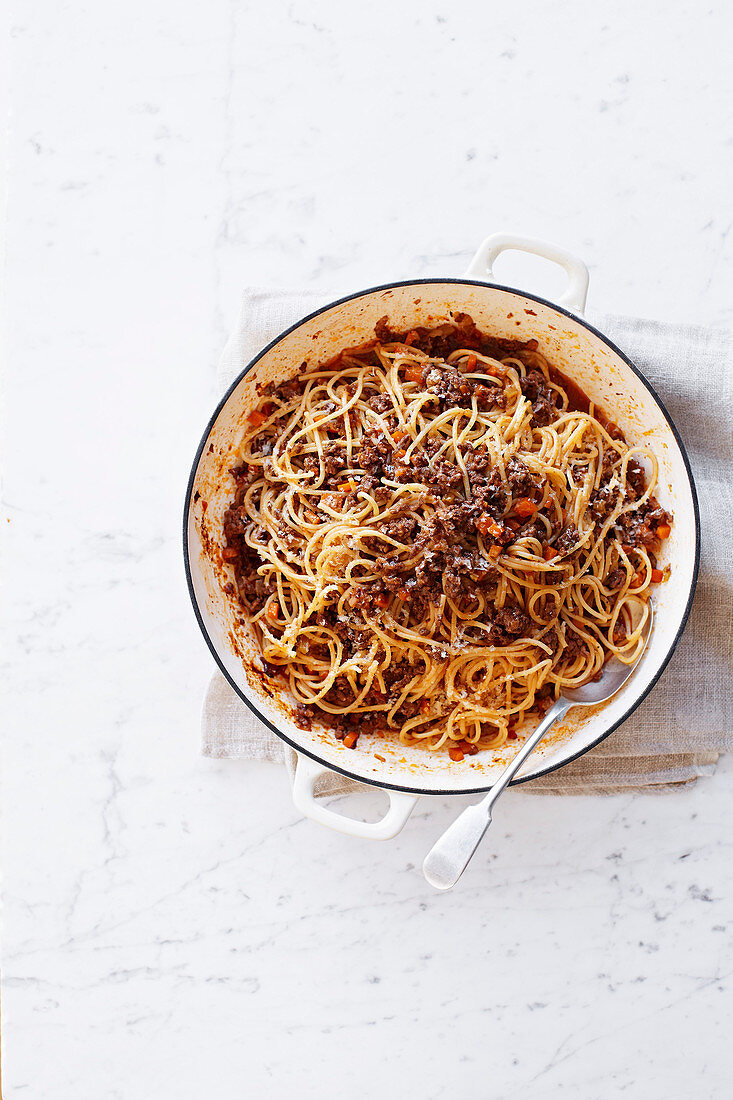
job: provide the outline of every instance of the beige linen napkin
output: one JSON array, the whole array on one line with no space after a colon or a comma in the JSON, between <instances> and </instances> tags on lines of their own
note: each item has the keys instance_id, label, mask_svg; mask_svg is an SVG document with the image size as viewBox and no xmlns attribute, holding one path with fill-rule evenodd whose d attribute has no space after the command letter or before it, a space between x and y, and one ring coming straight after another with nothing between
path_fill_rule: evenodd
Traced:
<instances>
[{"instance_id":1,"label":"beige linen napkin","mask_svg":"<svg viewBox=\"0 0 733 1100\"><path fill-rule=\"evenodd\" d=\"M730 688L733 672L731 629L733 619L733 557L730 534L733 494L730 456L733 395L733 340L729 331L597 315L590 320L622 348L656 388L682 435L691 461L699 497L702 532L702 558L696 598L687 628L664 675L646 700L622 726L582 758L549 775L530 782L524 789L539 793L609 793L636 788L656 790L689 782L713 772L720 752L733 749L733 698ZM202 719L202 753L208 757L265 759L285 764L292 777L296 754L256 719L219 672L215 672L207 690ZM217 378L222 392L259 350L286 328L333 297L311 292L289 292L253 289L244 293L239 321L224 350ZM333 773L321 778L315 792L320 795L340 793L359 785Z\"/></svg>"}]
</instances>

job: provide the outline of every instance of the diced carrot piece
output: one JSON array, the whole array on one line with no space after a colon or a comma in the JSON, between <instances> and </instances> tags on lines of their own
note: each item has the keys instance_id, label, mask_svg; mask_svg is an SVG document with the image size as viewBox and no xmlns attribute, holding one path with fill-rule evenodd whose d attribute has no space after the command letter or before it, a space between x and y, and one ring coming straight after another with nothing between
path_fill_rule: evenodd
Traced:
<instances>
[{"instance_id":1,"label":"diced carrot piece","mask_svg":"<svg viewBox=\"0 0 733 1100\"><path fill-rule=\"evenodd\" d=\"M344 746L350 749L354 748L359 736L358 732L349 732L344 738L343 742Z\"/></svg>"},{"instance_id":2,"label":"diced carrot piece","mask_svg":"<svg viewBox=\"0 0 733 1100\"><path fill-rule=\"evenodd\" d=\"M555 548L549 545L544 548L543 553L543 557L545 561L549 561L557 556L557 552Z\"/></svg>"},{"instance_id":3,"label":"diced carrot piece","mask_svg":"<svg viewBox=\"0 0 733 1100\"><path fill-rule=\"evenodd\" d=\"M270 619L274 621L278 621L279 617L279 610L277 602L272 602L268 605L266 614Z\"/></svg>"},{"instance_id":4,"label":"diced carrot piece","mask_svg":"<svg viewBox=\"0 0 733 1100\"><path fill-rule=\"evenodd\" d=\"M664 539L668 538L671 532L671 528L669 524L664 523L658 525L656 529L656 536L660 539Z\"/></svg>"},{"instance_id":5,"label":"diced carrot piece","mask_svg":"<svg viewBox=\"0 0 733 1100\"><path fill-rule=\"evenodd\" d=\"M339 490L344 493L347 493L353 491L357 488L357 483L353 481L347 481L339 485Z\"/></svg>"},{"instance_id":6,"label":"diced carrot piece","mask_svg":"<svg viewBox=\"0 0 733 1100\"><path fill-rule=\"evenodd\" d=\"M414 364L406 368L405 375L405 380L411 382L422 383L424 379L424 370L420 365Z\"/></svg>"},{"instance_id":7,"label":"diced carrot piece","mask_svg":"<svg viewBox=\"0 0 733 1100\"><path fill-rule=\"evenodd\" d=\"M664 576L663 570L655 568L651 572L651 579L653 583L659 583L663 580Z\"/></svg>"},{"instance_id":8,"label":"diced carrot piece","mask_svg":"<svg viewBox=\"0 0 733 1100\"><path fill-rule=\"evenodd\" d=\"M525 518L534 514L537 510L537 504L528 498L520 498L514 505L514 510L517 515Z\"/></svg>"},{"instance_id":9,"label":"diced carrot piece","mask_svg":"<svg viewBox=\"0 0 733 1100\"><path fill-rule=\"evenodd\" d=\"M267 417L261 410L253 410L248 416L248 421L254 426L260 426L266 421Z\"/></svg>"},{"instance_id":10,"label":"diced carrot piece","mask_svg":"<svg viewBox=\"0 0 733 1100\"><path fill-rule=\"evenodd\" d=\"M493 545L489 548L488 555L490 560L495 561L501 556L502 548L498 545Z\"/></svg>"},{"instance_id":11,"label":"diced carrot piece","mask_svg":"<svg viewBox=\"0 0 733 1100\"><path fill-rule=\"evenodd\" d=\"M429 713L431 709L430 701L426 699L423 702L420 707L421 713L425 715Z\"/></svg>"},{"instance_id":12,"label":"diced carrot piece","mask_svg":"<svg viewBox=\"0 0 733 1100\"><path fill-rule=\"evenodd\" d=\"M452 747L448 749L449 757L455 762L461 762L464 758L464 753L460 748L456 747Z\"/></svg>"},{"instance_id":13,"label":"diced carrot piece","mask_svg":"<svg viewBox=\"0 0 733 1100\"><path fill-rule=\"evenodd\" d=\"M490 534L496 538L500 537L503 532L502 526L495 521L489 514L483 514L476 523L477 528L482 535Z\"/></svg>"},{"instance_id":14,"label":"diced carrot piece","mask_svg":"<svg viewBox=\"0 0 733 1100\"><path fill-rule=\"evenodd\" d=\"M466 358L466 369L469 371L473 371L477 364L477 359L475 355L471 354Z\"/></svg>"},{"instance_id":15,"label":"diced carrot piece","mask_svg":"<svg viewBox=\"0 0 733 1100\"><path fill-rule=\"evenodd\" d=\"M378 606L382 608L387 608L389 603L389 597L385 594L382 593L374 597L374 603Z\"/></svg>"},{"instance_id":16,"label":"diced carrot piece","mask_svg":"<svg viewBox=\"0 0 733 1100\"><path fill-rule=\"evenodd\" d=\"M502 368L498 366L491 365L486 368L486 372L488 375L502 379L506 377L506 369Z\"/></svg>"}]
</instances>

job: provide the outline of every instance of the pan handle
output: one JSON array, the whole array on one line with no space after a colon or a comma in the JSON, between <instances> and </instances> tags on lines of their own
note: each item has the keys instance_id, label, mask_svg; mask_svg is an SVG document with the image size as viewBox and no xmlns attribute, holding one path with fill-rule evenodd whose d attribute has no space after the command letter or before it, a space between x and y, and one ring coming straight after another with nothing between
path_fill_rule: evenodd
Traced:
<instances>
[{"instance_id":1,"label":"pan handle","mask_svg":"<svg viewBox=\"0 0 733 1100\"><path fill-rule=\"evenodd\" d=\"M293 800L295 805L306 817L330 828L348 835L365 839L386 840L393 838L401 831L417 801L419 796L397 791L386 790L390 800L390 806L385 816L378 822L359 821L344 816L324 806L315 798L314 785L319 776L328 772L328 768L298 752L293 787Z\"/></svg>"},{"instance_id":2,"label":"pan handle","mask_svg":"<svg viewBox=\"0 0 733 1100\"><path fill-rule=\"evenodd\" d=\"M581 260L569 253L551 244L537 240L508 234L499 233L486 238L479 247L465 275L488 281L493 280L493 265L498 256L504 251L511 250L524 251L541 257L562 266L568 276L568 285L562 295L557 299L557 303L582 315L585 309L589 280L588 268Z\"/></svg>"}]
</instances>

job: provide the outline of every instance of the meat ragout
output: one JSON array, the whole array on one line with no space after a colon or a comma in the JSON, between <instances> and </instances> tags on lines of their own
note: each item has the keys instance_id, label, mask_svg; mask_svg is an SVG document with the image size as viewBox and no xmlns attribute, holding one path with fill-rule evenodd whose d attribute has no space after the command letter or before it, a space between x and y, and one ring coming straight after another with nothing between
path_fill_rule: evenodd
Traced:
<instances>
[{"instance_id":1,"label":"meat ragout","mask_svg":"<svg viewBox=\"0 0 733 1100\"><path fill-rule=\"evenodd\" d=\"M277 578L258 548L278 542L278 553L300 563L313 533L370 497L376 515L359 551L372 562L368 577L351 582L346 600L321 606L313 622L339 639L344 661L364 654L374 643L373 624L387 608L422 636L427 650L439 661L449 660L444 638L433 637L425 626L448 601L467 621L465 643L505 649L521 639L537 639L554 669L570 667L586 655L586 640L564 620L546 628L533 617L523 593L502 583L501 556L521 552L551 565L540 575L545 583L565 584L588 543L544 476L515 453L500 467L490 440L474 442L449 456L440 432L407 432L390 393L367 385L360 398L373 415L358 420L342 408L357 391L353 381L344 381L336 400L319 404L319 413L328 418L319 450L293 451L291 463L311 494L296 518L287 511L268 524L256 509L262 485L272 480L271 459L287 420L272 417L305 394L310 381L300 376L263 390L260 406L250 416L249 458L231 469L235 492L224 518L223 560L233 567L235 593L250 618L263 612L269 628L278 628ZM530 429L539 432L588 400L576 390L570 401L561 374L536 367L537 342L496 339L481 333L468 316L456 313L448 324L397 332L384 319L375 326L375 341L327 365L336 373L357 354L368 364L375 345L399 345L422 353L422 361L409 363L400 380L416 387L433 419L455 408L499 415L508 407L507 372L501 360L518 361L521 395L531 408ZM607 594L641 586L644 562L651 562L651 582L666 578L655 562L661 543L670 533L672 518L651 495L636 508L620 512L617 505L642 500L647 488L645 469L634 457L627 460L623 491L620 483L618 458L611 447L604 452L600 476L587 497L588 514L599 531L615 511L619 512L602 539L608 570L599 580ZM355 747L367 713L369 729L393 730L417 718L432 720L431 704L410 692L423 670L403 657L387 665L365 694L344 675L337 676L319 704L298 703L293 717L305 729L315 719L330 726L349 749ZM301 640L309 661L328 670L331 650L314 634ZM540 712L551 702L553 686L547 681L538 687L525 713ZM449 742L452 759L476 753L483 727L475 738ZM566 474L574 488L582 485L589 466L583 460ZM262 661L265 676L285 676L288 661ZM470 614L482 607L480 630L471 625ZM476 356L491 357L495 365L477 364ZM624 436L611 424L609 434L622 442ZM515 726L510 720L505 737L515 739ZM460 350L460 362L446 360Z\"/></svg>"}]
</instances>

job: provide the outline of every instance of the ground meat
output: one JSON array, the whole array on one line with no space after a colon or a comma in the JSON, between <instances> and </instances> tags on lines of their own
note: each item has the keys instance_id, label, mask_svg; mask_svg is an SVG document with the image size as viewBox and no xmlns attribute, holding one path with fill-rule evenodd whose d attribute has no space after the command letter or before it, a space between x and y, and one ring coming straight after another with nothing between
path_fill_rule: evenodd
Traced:
<instances>
[{"instance_id":1,"label":"ground meat","mask_svg":"<svg viewBox=\"0 0 733 1100\"><path fill-rule=\"evenodd\" d=\"M616 488L608 485L604 485L592 493L589 499L589 509L593 518L597 521L603 521L615 505L618 493Z\"/></svg>"},{"instance_id":2,"label":"ground meat","mask_svg":"<svg viewBox=\"0 0 733 1100\"><path fill-rule=\"evenodd\" d=\"M234 479L238 489L247 486L256 480L260 475L260 468L254 465L251 466L246 463L242 463L231 468L229 472Z\"/></svg>"},{"instance_id":3,"label":"ground meat","mask_svg":"<svg viewBox=\"0 0 733 1100\"><path fill-rule=\"evenodd\" d=\"M639 510L623 513L617 520L617 534L623 544L632 547L637 547L641 546L647 549L658 549L659 541L656 531L659 524L668 524L672 522L670 514L660 507L653 496Z\"/></svg>"},{"instance_id":4,"label":"ground meat","mask_svg":"<svg viewBox=\"0 0 733 1100\"><path fill-rule=\"evenodd\" d=\"M277 532L280 539L287 549L294 550L300 547L304 541L302 536L295 531L285 520L280 520L277 525Z\"/></svg>"},{"instance_id":5,"label":"ground meat","mask_svg":"<svg viewBox=\"0 0 733 1100\"><path fill-rule=\"evenodd\" d=\"M367 400L367 404L378 413L384 413L393 408L392 398L387 394L379 394L371 397Z\"/></svg>"},{"instance_id":6,"label":"ground meat","mask_svg":"<svg viewBox=\"0 0 733 1100\"><path fill-rule=\"evenodd\" d=\"M295 707L294 716L295 723L302 729L309 730L312 728L312 720L314 716L314 711L312 707L300 704Z\"/></svg>"},{"instance_id":7,"label":"ground meat","mask_svg":"<svg viewBox=\"0 0 733 1100\"><path fill-rule=\"evenodd\" d=\"M387 606L387 590L386 586L377 582L372 582L367 586L357 585L351 592L348 598L350 606L372 612L378 607ZM334 628L338 631L338 623ZM348 628L353 629L350 624Z\"/></svg>"},{"instance_id":8,"label":"ground meat","mask_svg":"<svg viewBox=\"0 0 733 1100\"><path fill-rule=\"evenodd\" d=\"M565 629L565 645L562 656L572 660L584 653L585 649L583 641L573 630L566 626Z\"/></svg>"},{"instance_id":9,"label":"ground meat","mask_svg":"<svg viewBox=\"0 0 733 1100\"><path fill-rule=\"evenodd\" d=\"M547 381L541 371L533 369L528 371L522 379L520 383L523 394L532 402L542 396L546 396L549 389Z\"/></svg>"},{"instance_id":10,"label":"ground meat","mask_svg":"<svg viewBox=\"0 0 733 1100\"><path fill-rule=\"evenodd\" d=\"M493 622L509 635L516 636L526 636L531 628L531 618L519 606L512 604L506 604L492 616Z\"/></svg>"},{"instance_id":11,"label":"ground meat","mask_svg":"<svg viewBox=\"0 0 733 1100\"><path fill-rule=\"evenodd\" d=\"M606 587L614 591L621 588L626 579L627 574L625 569L617 568L609 573L604 582Z\"/></svg>"},{"instance_id":12,"label":"ground meat","mask_svg":"<svg viewBox=\"0 0 733 1100\"><path fill-rule=\"evenodd\" d=\"M614 449L604 449L601 466L601 485L606 485L611 478L613 467L618 459L618 454Z\"/></svg>"},{"instance_id":13,"label":"ground meat","mask_svg":"<svg viewBox=\"0 0 733 1100\"><path fill-rule=\"evenodd\" d=\"M305 390L306 383L296 378L290 379L276 386L271 383L262 388L262 392L270 396L278 398L284 403L288 403L296 397L302 396Z\"/></svg>"},{"instance_id":14,"label":"ground meat","mask_svg":"<svg viewBox=\"0 0 733 1100\"><path fill-rule=\"evenodd\" d=\"M546 426L556 419L557 415L557 408L551 400L542 397L533 402L533 406L534 415L531 422L533 426Z\"/></svg>"},{"instance_id":15,"label":"ground meat","mask_svg":"<svg viewBox=\"0 0 733 1100\"><path fill-rule=\"evenodd\" d=\"M447 365L442 368L432 364L425 377L425 389L439 397L441 409L456 407L470 407L475 385L456 368Z\"/></svg>"},{"instance_id":16,"label":"ground meat","mask_svg":"<svg viewBox=\"0 0 733 1100\"><path fill-rule=\"evenodd\" d=\"M389 701L393 702L397 700L409 683L422 671L421 667L410 665L404 661L394 665L390 664L383 672L383 676L388 693Z\"/></svg>"},{"instance_id":17,"label":"ground meat","mask_svg":"<svg viewBox=\"0 0 733 1100\"><path fill-rule=\"evenodd\" d=\"M403 338L405 334L401 334L395 330L390 329L387 316L385 315L376 322L374 330L376 338L380 343L386 343L403 342Z\"/></svg>"},{"instance_id":18,"label":"ground meat","mask_svg":"<svg viewBox=\"0 0 733 1100\"><path fill-rule=\"evenodd\" d=\"M357 456L358 465L366 472L376 477L381 477L385 472L385 467L391 467L393 452L393 446L380 429L372 429L365 434Z\"/></svg>"},{"instance_id":19,"label":"ground meat","mask_svg":"<svg viewBox=\"0 0 733 1100\"><path fill-rule=\"evenodd\" d=\"M522 497L541 498L543 479L537 475L533 475L527 466L519 459L512 457L506 465L506 473L508 482L514 498Z\"/></svg>"},{"instance_id":20,"label":"ground meat","mask_svg":"<svg viewBox=\"0 0 733 1100\"><path fill-rule=\"evenodd\" d=\"M352 689L349 683L342 677L337 677L333 685L326 694L325 698L331 703L338 706L347 706L353 704L355 697Z\"/></svg>"},{"instance_id":21,"label":"ground meat","mask_svg":"<svg viewBox=\"0 0 733 1100\"><path fill-rule=\"evenodd\" d=\"M421 705L421 701L417 700L405 700L401 705L399 709L396 713L398 720L403 722L415 716L419 713Z\"/></svg>"},{"instance_id":22,"label":"ground meat","mask_svg":"<svg viewBox=\"0 0 733 1100\"><path fill-rule=\"evenodd\" d=\"M377 558L375 570L393 592L409 584L408 593L435 602L443 592L455 600L464 595L464 580L471 578L475 585L495 582L497 572L490 562L480 556L477 551L465 548L461 542L473 528L478 510L471 501L439 508L427 521L420 531L414 544L412 560L415 564L407 566L386 558Z\"/></svg>"},{"instance_id":23,"label":"ground meat","mask_svg":"<svg viewBox=\"0 0 733 1100\"><path fill-rule=\"evenodd\" d=\"M463 482L463 474L458 466L446 460L431 461L427 448L417 450L412 453L410 463L399 476L399 480L423 484L436 490L439 496L444 497L460 487Z\"/></svg>"},{"instance_id":24,"label":"ground meat","mask_svg":"<svg viewBox=\"0 0 733 1100\"><path fill-rule=\"evenodd\" d=\"M478 513L478 507L471 501L464 501L460 503L438 509L431 520L436 530L451 539L460 539L473 529Z\"/></svg>"},{"instance_id":25,"label":"ground meat","mask_svg":"<svg viewBox=\"0 0 733 1100\"><path fill-rule=\"evenodd\" d=\"M331 477L342 472L348 465L348 463L345 445L340 442L332 441L324 445L324 464L326 476Z\"/></svg>"},{"instance_id":26,"label":"ground meat","mask_svg":"<svg viewBox=\"0 0 733 1100\"><path fill-rule=\"evenodd\" d=\"M387 317L380 319L375 326L375 335L382 343L407 342L413 347L432 357L447 358L452 352L461 348L479 348L482 336L468 315L456 312L453 317L455 324L443 324L430 329L420 326L406 332L400 333L390 329Z\"/></svg>"},{"instance_id":27,"label":"ground meat","mask_svg":"<svg viewBox=\"0 0 733 1100\"><path fill-rule=\"evenodd\" d=\"M229 542L238 537L244 535L248 525L251 521L244 507L233 505L228 508L225 513L223 519L223 527L225 536Z\"/></svg>"},{"instance_id":28,"label":"ground meat","mask_svg":"<svg viewBox=\"0 0 733 1100\"><path fill-rule=\"evenodd\" d=\"M561 533L554 545L556 552L560 555L566 555L572 552L578 544L578 532L574 525L569 525Z\"/></svg>"},{"instance_id":29,"label":"ground meat","mask_svg":"<svg viewBox=\"0 0 733 1100\"><path fill-rule=\"evenodd\" d=\"M494 468L488 478L483 472L469 472L470 485L473 499L481 513L497 518L503 513L509 502L509 494L502 480L499 470ZM466 464L469 469L468 459Z\"/></svg>"},{"instance_id":30,"label":"ground meat","mask_svg":"<svg viewBox=\"0 0 733 1100\"><path fill-rule=\"evenodd\" d=\"M541 542L547 537L547 530L539 519L532 519L526 523L518 530L514 536L515 540L526 538L532 538Z\"/></svg>"},{"instance_id":31,"label":"ground meat","mask_svg":"<svg viewBox=\"0 0 733 1100\"><path fill-rule=\"evenodd\" d=\"M533 426L539 426L546 425L557 417L557 408L555 402L555 392L551 389L547 380L541 371L533 369L527 372L526 376L522 378L520 383L523 394L531 402L534 414L532 422Z\"/></svg>"},{"instance_id":32,"label":"ground meat","mask_svg":"<svg viewBox=\"0 0 733 1100\"><path fill-rule=\"evenodd\" d=\"M627 499L634 500L643 495L646 487L645 482L646 481L644 468L636 459L632 458L628 461L626 475L626 491Z\"/></svg>"},{"instance_id":33,"label":"ground meat","mask_svg":"<svg viewBox=\"0 0 733 1100\"><path fill-rule=\"evenodd\" d=\"M242 540L237 537L236 546L231 548L236 551L236 556L233 561L237 590L240 598L247 608L253 611L258 610L262 607L269 592L269 587L263 579L258 574L258 569L262 562L258 555Z\"/></svg>"},{"instance_id":34,"label":"ground meat","mask_svg":"<svg viewBox=\"0 0 733 1100\"><path fill-rule=\"evenodd\" d=\"M472 480L474 475L481 474L492 467L493 461L491 453L485 444L481 443L477 447L473 447L465 453L464 460L466 467Z\"/></svg>"},{"instance_id":35,"label":"ground meat","mask_svg":"<svg viewBox=\"0 0 733 1100\"><path fill-rule=\"evenodd\" d=\"M648 510L646 513L646 519L649 524L655 528L661 524L671 525L673 520L672 515L667 511L661 508L652 496L648 504Z\"/></svg>"},{"instance_id":36,"label":"ground meat","mask_svg":"<svg viewBox=\"0 0 733 1100\"><path fill-rule=\"evenodd\" d=\"M363 620L353 617L335 616L335 620L331 628L342 643L346 657L363 652L368 648L372 636L371 629ZM373 608L374 598L379 592L371 591L359 606L371 612ZM383 588L380 594L384 594Z\"/></svg>"},{"instance_id":37,"label":"ground meat","mask_svg":"<svg viewBox=\"0 0 733 1100\"><path fill-rule=\"evenodd\" d=\"M414 587L431 602L436 602L442 591L442 576L446 569L446 563L445 554L448 548L444 539L432 545L430 549L421 547L421 554L414 571Z\"/></svg>"},{"instance_id":38,"label":"ground meat","mask_svg":"<svg viewBox=\"0 0 733 1100\"><path fill-rule=\"evenodd\" d=\"M254 591L256 596L263 604L267 596L274 592L277 586L273 577L271 576L264 578L258 575L254 581Z\"/></svg>"},{"instance_id":39,"label":"ground meat","mask_svg":"<svg viewBox=\"0 0 733 1100\"><path fill-rule=\"evenodd\" d=\"M485 640L488 645L505 645L510 644L513 639L496 623L491 621L487 623L488 629L485 634Z\"/></svg>"},{"instance_id":40,"label":"ground meat","mask_svg":"<svg viewBox=\"0 0 733 1100\"><path fill-rule=\"evenodd\" d=\"M307 454L303 459L302 468L307 472L314 476L318 474L320 470L320 460L318 454Z\"/></svg>"},{"instance_id":41,"label":"ground meat","mask_svg":"<svg viewBox=\"0 0 733 1100\"><path fill-rule=\"evenodd\" d=\"M459 467L448 461L439 461L429 467L428 483L437 489L441 495L446 493L457 486L462 484L463 480L463 476Z\"/></svg>"},{"instance_id":42,"label":"ground meat","mask_svg":"<svg viewBox=\"0 0 733 1100\"><path fill-rule=\"evenodd\" d=\"M489 411L492 409L499 409L503 410L506 406L506 396L502 388L496 385L486 386L480 383L476 383L474 390L478 408L484 411Z\"/></svg>"},{"instance_id":43,"label":"ground meat","mask_svg":"<svg viewBox=\"0 0 733 1100\"><path fill-rule=\"evenodd\" d=\"M536 340L522 341L500 338L488 337L477 329L471 317L463 312L457 312L452 315L452 323L443 324L430 329L420 326L401 333L390 329L386 315L375 326L375 334L378 340L385 343L409 341L410 345L432 357L447 358L453 351L461 349L475 349L492 358L499 360L508 356L515 356L524 351L535 351L538 345Z\"/></svg>"},{"instance_id":44,"label":"ground meat","mask_svg":"<svg viewBox=\"0 0 733 1100\"><path fill-rule=\"evenodd\" d=\"M415 518L411 516L404 516L384 522L381 528L382 532L389 537L402 542L409 541L413 536L417 528L417 522Z\"/></svg>"},{"instance_id":45,"label":"ground meat","mask_svg":"<svg viewBox=\"0 0 733 1100\"><path fill-rule=\"evenodd\" d=\"M443 587L446 595L455 601L461 598L463 594L463 586L461 574L448 571L443 575Z\"/></svg>"}]
</instances>

